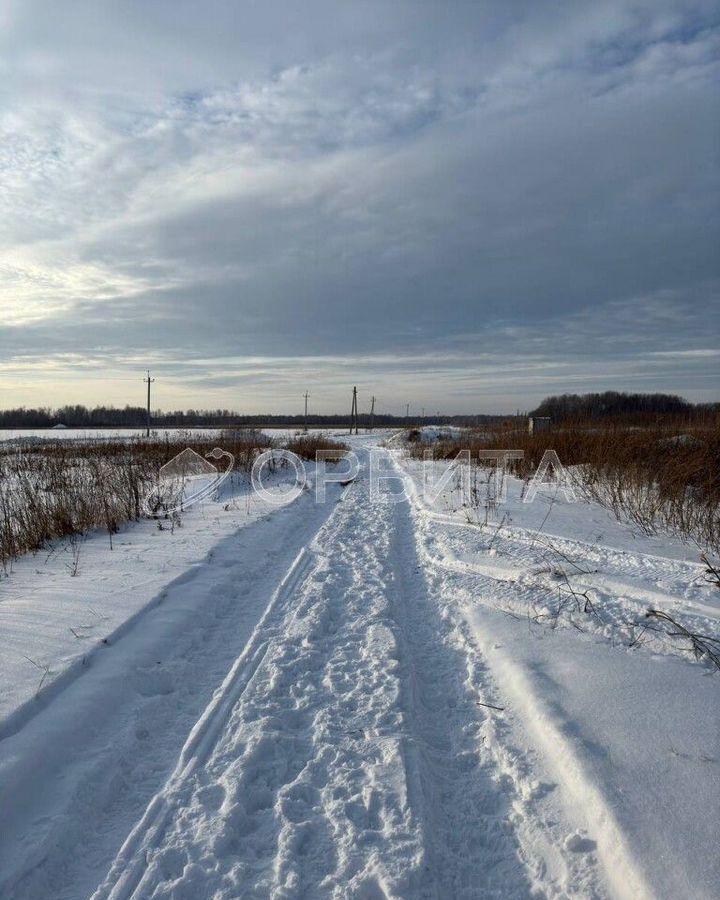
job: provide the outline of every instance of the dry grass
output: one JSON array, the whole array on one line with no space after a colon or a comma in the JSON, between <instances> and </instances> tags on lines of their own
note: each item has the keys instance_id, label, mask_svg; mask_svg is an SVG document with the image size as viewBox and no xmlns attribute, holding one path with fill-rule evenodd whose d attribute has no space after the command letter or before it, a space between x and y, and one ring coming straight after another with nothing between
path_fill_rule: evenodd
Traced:
<instances>
[{"instance_id":1,"label":"dry grass","mask_svg":"<svg viewBox=\"0 0 720 900\"><path fill-rule=\"evenodd\" d=\"M139 519L143 513L143 501L156 483L160 468L188 446L203 456L218 446L234 455L234 472L249 473L256 457L261 451L282 445L257 430L226 431L218 438L179 432L159 439L127 441L112 439L89 442L61 441L0 445L0 566L6 572L13 560L25 553L38 551L57 538L81 536L99 528L107 532L112 547L112 537L123 523ZM309 435L289 441L286 446L306 459L315 459L315 449L345 449L344 445L330 441L322 436Z\"/></svg>"},{"instance_id":2,"label":"dry grass","mask_svg":"<svg viewBox=\"0 0 720 900\"><path fill-rule=\"evenodd\" d=\"M338 442L321 433L316 433L310 432L306 433L298 432L283 444L284 448L294 453L301 458L314 461L318 452L327 451L347 452L349 448L346 444Z\"/></svg>"},{"instance_id":3,"label":"dry grass","mask_svg":"<svg viewBox=\"0 0 720 900\"><path fill-rule=\"evenodd\" d=\"M602 425L582 423L533 434L510 427L490 433L469 433L464 437L438 443L432 446L438 458L454 458L461 449L469 449L476 458L479 450L504 449L522 450L525 458L512 464L513 472L523 478L531 477L547 449L555 450L564 467L571 467L578 486L585 496L612 510L619 519L632 521L648 534L663 529L694 540L702 547L715 553L720 552L720 418L716 415L696 425L670 420L644 428L631 428L620 422L607 422ZM427 445L409 445L410 454L420 458Z\"/></svg>"}]
</instances>

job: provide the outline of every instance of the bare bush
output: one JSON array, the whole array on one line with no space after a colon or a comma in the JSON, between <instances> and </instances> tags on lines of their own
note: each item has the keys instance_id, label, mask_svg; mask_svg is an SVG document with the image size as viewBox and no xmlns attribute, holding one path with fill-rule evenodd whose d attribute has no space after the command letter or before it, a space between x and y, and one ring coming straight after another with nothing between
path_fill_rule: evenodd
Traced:
<instances>
[{"instance_id":1,"label":"bare bush","mask_svg":"<svg viewBox=\"0 0 720 900\"><path fill-rule=\"evenodd\" d=\"M285 442L284 448L294 453L301 458L312 461L316 460L318 453L322 451L334 451L347 452L349 449L348 445L334 440L321 433L301 433L296 434Z\"/></svg>"},{"instance_id":2,"label":"bare bush","mask_svg":"<svg viewBox=\"0 0 720 900\"><path fill-rule=\"evenodd\" d=\"M720 563L712 563L709 558L708 554L704 553L700 555L701 562L706 566L705 575L705 580L709 583L719 588L720 588Z\"/></svg>"},{"instance_id":3,"label":"bare bush","mask_svg":"<svg viewBox=\"0 0 720 900\"><path fill-rule=\"evenodd\" d=\"M139 519L143 512L143 501L156 484L160 468L188 446L204 457L219 444L234 457L233 475L247 476L258 454L277 443L261 432L243 429L226 431L219 437L178 432L154 439L112 439L86 442L66 441L0 445L0 566L6 572L14 559L27 552L36 552L56 538L85 536L91 530L102 529L107 533L112 547L112 537L125 522ZM332 441L321 435L308 435L289 440L287 447L305 458L314 459L316 449L346 449L344 445ZM78 572L78 559L73 556L71 575ZM171 529L180 523L172 521ZM80 548L77 540L72 546Z\"/></svg>"},{"instance_id":4,"label":"bare bush","mask_svg":"<svg viewBox=\"0 0 720 900\"><path fill-rule=\"evenodd\" d=\"M524 459L511 462L511 471L528 480L536 470L546 450L555 450L564 467L570 467L578 490L614 513L618 519L630 521L646 533L664 530L681 535L716 553L720 552L720 416L708 416L698 424L669 419L646 428L630 427L622 422L578 423L561 428L530 434L513 424L491 432L469 432L464 436L438 442L432 446L438 458L454 459L460 450L469 450L476 461L480 451L491 449L515 449L524 451ZM408 444L407 453L420 459L428 445Z\"/></svg>"},{"instance_id":5,"label":"bare bush","mask_svg":"<svg viewBox=\"0 0 720 900\"><path fill-rule=\"evenodd\" d=\"M77 538L96 528L105 528L110 537L118 530L120 523L139 514L133 496L142 494L141 483L151 480L150 467L131 457L128 461L104 455L92 457L82 448L56 446L46 453L17 451L0 456L0 560L6 569L9 562L26 552L35 552L55 538L70 537L79 554L79 545ZM70 574L78 574L78 557L74 550ZM130 482L126 469L128 463L131 467Z\"/></svg>"},{"instance_id":6,"label":"bare bush","mask_svg":"<svg viewBox=\"0 0 720 900\"><path fill-rule=\"evenodd\" d=\"M665 612L653 609L648 609L645 619L657 621L664 629L667 636L681 639L686 645L680 648L687 650L698 660L705 659L711 663L715 668L720 669L720 637L693 632Z\"/></svg>"}]
</instances>

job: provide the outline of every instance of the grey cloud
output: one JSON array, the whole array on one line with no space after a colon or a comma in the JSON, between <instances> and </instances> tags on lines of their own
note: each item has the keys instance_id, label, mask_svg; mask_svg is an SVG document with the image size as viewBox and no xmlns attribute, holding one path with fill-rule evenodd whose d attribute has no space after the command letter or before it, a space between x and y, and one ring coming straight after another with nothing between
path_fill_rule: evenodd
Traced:
<instances>
[{"instance_id":1,"label":"grey cloud","mask_svg":"<svg viewBox=\"0 0 720 900\"><path fill-rule=\"evenodd\" d=\"M159 364L196 398L256 379L258 394L274 405L299 375L326 383L352 375L337 354L341 346L369 384L396 375L404 392L445 392L449 401L470 409L555 391L611 387L673 389L707 400L720 386L712 358L696 354L717 330L718 242L717 51L720 29L711 4L439 4L317 4L295 11L271 4L102 5L10 5L3 65L12 73L15 92L0 89L1 222L0 297L9 314L0 327L0 362L24 358L29 380L38 348L86 355L122 368L122 347ZM213 372L212 358L264 357L263 372L251 366Z\"/></svg>"}]
</instances>

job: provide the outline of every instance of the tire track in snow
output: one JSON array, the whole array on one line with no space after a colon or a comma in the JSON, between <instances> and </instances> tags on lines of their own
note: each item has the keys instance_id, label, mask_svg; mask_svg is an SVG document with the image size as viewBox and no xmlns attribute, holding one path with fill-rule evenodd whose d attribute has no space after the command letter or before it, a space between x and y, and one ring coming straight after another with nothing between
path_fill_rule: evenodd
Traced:
<instances>
[{"instance_id":1,"label":"tire track in snow","mask_svg":"<svg viewBox=\"0 0 720 900\"><path fill-rule=\"evenodd\" d=\"M430 565L454 574L499 583L499 590L488 589L488 599L481 593L478 602L499 609L498 601L505 601L507 613L526 616L532 606L551 620L558 600L558 587L564 582L553 576L556 569L563 570L571 587L579 592L593 590L598 620L587 620L588 630L601 634L612 642L630 643L638 637L648 606L663 608L681 616L690 631L711 633L720 615L720 608L702 601L712 595L699 580L704 570L700 563L664 559L642 552L626 552L570 539L532 533L511 526L490 528L459 521L446 514L433 511L422 498L412 478L399 461L393 461L403 475L417 516L419 530L426 535L420 549L423 559ZM476 534L493 533L494 551L485 561L476 559L480 549L430 527L434 524L461 532L470 530ZM687 649L663 638L663 633L647 632L643 639L654 652L686 657ZM669 579L679 587L677 596L659 588L636 583L642 577L650 580ZM599 565L610 568L610 574L591 568ZM548 538L558 544L546 544Z\"/></svg>"},{"instance_id":2,"label":"tire track in snow","mask_svg":"<svg viewBox=\"0 0 720 900\"><path fill-rule=\"evenodd\" d=\"M155 796L149 805L145 814L125 842L108 876L106 884L100 887L94 896L98 900L107 896L111 900L134 896L141 883L145 853L160 840L175 796L181 791L183 785L201 763L216 739L233 705L246 689L268 650L269 636L265 633L268 617L290 596L294 586L307 572L312 562L308 550L302 549L280 585L245 649L239 657L213 700L191 732L182 750L176 767L163 791Z\"/></svg>"},{"instance_id":3,"label":"tire track in snow","mask_svg":"<svg viewBox=\"0 0 720 900\"><path fill-rule=\"evenodd\" d=\"M403 635L398 641L408 657L406 694L410 731L418 735L417 746L425 833L428 837L429 872L422 896L445 897L566 897L571 885L573 897L606 897L594 860L567 853L563 844L569 830L564 811L553 796L554 787L537 776L536 758L515 746L506 714L488 709L502 705L505 700L446 583L433 566L427 568L414 510L405 503L395 509L398 602L398 627Z\"/></svg>"},{"instance_id":4,"label":"tire track in snow","mask_svg":"<svg viewBox=\"0 0 720 900\"><path fill-rule=\"evenodd\" d=\"M535 542L513 542L514 531L511 527L507 534L493 537L494 555L487 555L487 561L478 561L477 555L483 551L449 535L445 538L435 533L432 540L443 547L443 556L432 555L434 563L456 571L476 572L499 581L515 581L532 578L549 583L547 576L552 570L562 569L574 585L583 590L589 588L607 592L632 601L642 609L652 606L661 606L712 619L720 618L720 608L702 601L711 594L699 578L703 571L702 565L664 561L664 565L646 554L600 552L588 545L566 541L558 546L539 539ZM677 594L657 586L657 581L671 579L673 588L677 587ZM470 553L472 560L458 558L453 549L459 546L464 554ZM422 517L432 518L423 510ZM478 528L455 522L459 526ZM655 571L649 568L656 563ZM644 578L647 583L637 583ZM451 524L443 521L443 527Z\"/></svg>"},{"instance_id":5,"label":"tire track in snow","mask_svg":"<svg viewBox=\"0 0 720 900\"><path fill-rule=\"evenodd\" d=\"M656 590L597 573L564 570L562 561L547 560L544 567L517 567L501 562L480 562L457 558L447 546L440 554L429 549L443 543L429 529L425 529L426 539L421 548L422 559L430 566L460 576L467 576L487 585L489 589L476 594L478 603L524 617L537 612L551 622L559 597L571 600L570 587L581 597L585 591L592 591L596 618L587 617L585 630L603 635L612 642L630 644L637 635L632 629L642 629L645 615L649 607L665 609L680 617L688 629L697 633L712 632L720 615L720 609L698 601L691 601ZM654 651L686 658L688 649L664 639L662 631L647 633L637 649L646 644ZM563 574L555 575L559 569Z\"/></svg>"},{"instance_id":6,"label":"tire track in snow","mask_svg":"<svg viewBox=\"0 0 720 900\"><path fill-rule=\"evenodd\" d=\"M712 594L698 576L703 567L671 561L652 570L655 558L633 553L602 554L595 552L592 547L584 548L582 544L572 543L573 556L552 544L542 542L513 545L511 535L494 541L494 555L488 557L489 563L479 563L475 561L457 560L458 564L500 580L516 580L523 577L540 577L549 573L551 569L562 569L573 583L585 587L610 590L641 605L662 605L685 608L689 611L701 613L709 618L719 618L720 607L702 602ZM661 582L665 585L671 582L670 589L658 587ZM465 543L465 551L477 552Z\"/></svg>"},{"instance_id":7,"label":"tire track in snow","mask_svg":"<svg viewBox=\"0 0 720 900\"><path fill-rule=\"evenodd\" d=\"M413 476L403 465L397 451L393 455L393 462L403 474L416 510L423 519L456 529L482 534L493 533L494 544L510 561L519 558L521 565L504 567L509 574L527 574L547 560L547 555L555 549L566 557L575 556L585 564L591 563L604 569L612 567L611 576L637 576L638 571L643 575L660 571L676 580L682 586L696 586L703 583L705 567L701 562L669 558L640 550L626 550L604 545L596 541L590 542L507 524L501 527L463 521L448 513L437 512L419 492ZM632 593L634 584L625 582L626 589ZM527 561L529 554L533 564L528 568ZM720 614L718 608L710 608L712 613ZM498 572L498 577L503 579L503 573Z\"/></svg>"},{"instance_id":8,"label":"tire track in snow","mask_svg":"<svg viewBox=\"0 0 720 900\"><path fill-rule=\"evenodd\" d=\"M411 761L407 766L415 781L411 793L422 823L426 855L424 874L418 896L437 898L523 898L530 895L532 883L515 834L512 810L512 786L483 746L491 721L477 704L478 686L468 675L467 662L461 648L453 642L452 625L437 600L432 598L417 555L408 510L398 505L394 511L394 626L400 650L406 752Z\"/></svg>"},{"instance_id":9,"label":"tire track in snow","mask_svg":"<svg viewBox=\"0 0 720 900\"><path fill-rule=\"evenodd\" d=\"M250 637L285 571L332 511L335 504L317 508L306 493L295 502L234 531L213 548L212 559L169 584L135 627L97 658L86 675L72 683L18 733L0 743L0 789L3 826L0 830L0 896L28 900L49 897L73 900L91 895L105 875L123 840L145 811L148 803L173 771L180 749ZM332 499L339 497L340 489L332 488Z\"/></svg>"},{"instance_id":10,"label":"tire track in snow","mask_svg":"<svg viewBox=\"0 0 720 900\"><path fill-rule=\"evenodd\" d=\"M668 567L691 583L702 578L704 567L702 563L688 560L674 559L640 550L629 551L604 545L595 541L591 543L587 541L507 524L500 529L495 526L463 521L448 513L437 512L421 498L411 474L407 470L402 469L405 476L418 511L425 517L446 526L483 533L485 529L499 532L497 539L519 547L521 553L524 548L548 548L550 544L568 553L576 552L581 559L604 563L611 562L622 567L623 563L639 563L648 568L654 566ZM395 459L396 465L402 468L402 463Z\"/></svg>"},{"instance_id":11,"label":"tire track in snow","mask_svg":"<svg viewBox=\"0 0 720 900\"><path fill-rule=\"evenodd\" d=\"M502 651L485 636L475 639L462 615L458 615L457 604L448 606L448 618L455 620L454 630L459 644L464 647L469 667L481 672L480 684L489 680L502 688L533 738L540 768L552 772L562 786L565 796L585 811L587 823L599 840L598 855L602 861L606 882L611 886L612 895L629 899L650 898L652 894L628 847L626 838L616 820L611 803L597 786L573 746L549 715L542 698L536 695L510 652ZM572 896L602 896L605 892L592 863L588 864L570 852L559 850L565 841L557 822L544 815L532 801L546 787L533 777L527 759L512 748L510 729L493 719L493 735L487 743L500 769L504 769L514 782L519 801L514 804L516 811L523 810L515 822L525 858L542 885L550 875L551 887L541 886L547 896L572 889ZM434 536L421 526L415 530L419 558L433 570L446 573L437 577L438 591L449 598L459 593L452 583L453 576L494 577L483 567L441 559L428 550L427 541L434 542ZM414 516L422 520L432 519L413 486L410 493ZM507 581L506 590L511 591L519 589L515 581L501 577L496 580ZM496 693L490 702L497 704ZM395 460L399 471L404 471ZM492 665L486 662L492 656Z\"/></svg>"},{"instance_id":12,"label":"tire track in snow","mask_svg":"<svg viewBox=\"0 0 720 900\"><path fill-rule=\"evenodd\" d=\"M153 801L123 849L96 898L196 896L200 892L221 896L347 896L350 890L364 896L408 896L423 850L408 799L398 732L400 728L394 639L384 622L386 602L382 568L367 530L373 526L380 541L383 528L359 499L358 505L339 504L312 545L313 564L288 583L272 631L251 676L235 694L230 719L214 718L210 732L200 754L189 747L165 791Z\"/></svg>"},{"instance_id":13,"label":"tire track in snow","mask_svg":"<svg viewBox=\"0 0 720 900\"><path fill-rule=\"evenodd\" d=\"M274 633L271 622L279 617L297 586L307 575L314 562L313 546L317 546L318 539L329 525L326 520L308 546L301 549L274 593L243 651L234 664L215 696L193 728L180 754L176 767L162 790L153 797L145 813L125 841L105 880L93 895L93 900L118 900L135 896L142 885L147 854L152 846L160 842L175 800L188 780L210 752L233 706L247 688L266 654Z\"/></svg>"},{"instance_id":14,"label":"tire track in snow","mask_svg":"<svg viewBox=\"0 0 720 900\"><path fill-rule=\"evenodd\" d=\"M297 561L219 695L193 731L172 778L125 843L109 875L96 894L97 900L258 897L482 897L525 898L533 892L560 898L571 883L574 896L604 897L591 861L568 863L560 848L565 832L549 821L550 812L563 813L545 799L546 787L535 778L532 761L513 746L510 726L482 704L501 705L502 698L486 664L462 626L451 593L420 556L414 517L408 505L395 506L387 496L371 497L364 481L336 508L311 545Z\"/></svg>"}]
</instances>

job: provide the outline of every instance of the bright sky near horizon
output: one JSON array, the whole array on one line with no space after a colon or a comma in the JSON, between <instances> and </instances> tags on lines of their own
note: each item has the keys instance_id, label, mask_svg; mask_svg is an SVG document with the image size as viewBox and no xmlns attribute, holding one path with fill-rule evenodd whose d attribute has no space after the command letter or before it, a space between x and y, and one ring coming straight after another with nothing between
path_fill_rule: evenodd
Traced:
<instances>
[{"instance_id":1,"label":"bright sky near horizon","mask_svg":"<svg viewBox=\"0 0 720 900\"><path fill-rule=\"evenodd\" d=\"M145 368L156 377L154 407L228 407L243 412L300 412L306 388L317 413L346 409L353 383L384 412L404 412L406 401L430 411L487 412L532 408L546 394L595 390L668 391L698 401L720 399L720 219L718 206L720 121L720 6L703 0L563 0L522 2L275 0L51 2L4 0L0 16L0 407L86 403L143 404Z\"/></svg>"}]
</instances>

